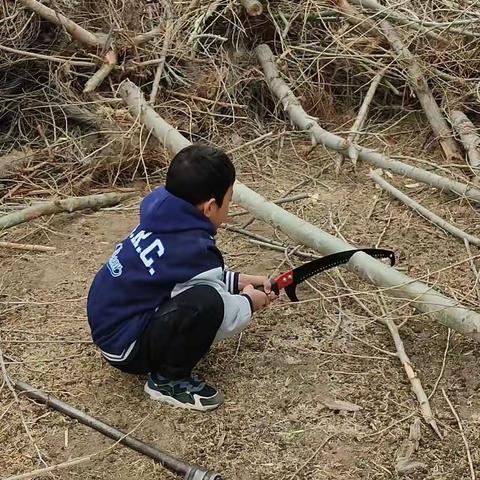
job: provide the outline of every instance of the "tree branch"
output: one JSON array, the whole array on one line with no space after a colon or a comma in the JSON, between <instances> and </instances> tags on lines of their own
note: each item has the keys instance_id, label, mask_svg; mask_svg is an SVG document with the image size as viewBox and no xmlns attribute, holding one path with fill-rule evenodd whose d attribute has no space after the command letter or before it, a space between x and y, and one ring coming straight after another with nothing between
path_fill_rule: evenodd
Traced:
<instances>
[{"instance_id":1,"label":"tree branch","mask_svg":"<svg viewBox=\"0 0 480 480\"><path fill-rule=\"evenodd\" d=\"M354 255L346 266L366 280L387 289L392 296L398 295L410 299L413 306L424 313L435 314L442 324L459 332L480 341L480 315L462 306L456 301L445 296L430 287L407 276L362 252ZM296 241L325 255L354 248L347 243L306 222L267 200L241 183L236 181L233 199L235 203L248 210L257 218L276 226ZM124 80L117 91L128 106L133 117L142 123L174 154L192 144L156 113L147 103L138 87L128 80ZM297 103L291 115L302 124L310 124L311 120L303 118ZM276 74L275 91L283 84Z\"/></svg>"},{"instance_id":2,"label":"tree branch","mask_svg":"<svg viewBox=\"0 0 480 480\"><path fill-rule=\"evenodd\" d=\"M81 197L71 197L60 200L56 200L35 205L19 211L0 217L0 231L22 223L24 223L42 216L64 212L72 213L72 212L83 209L98 208L113 206L135 195L135 193L118 193L114 192L110 193L99 194Z\"/></svg>"},{"instance_id":3,"label":"tree branch","mask_svg":"<svg viewBox=\"0 0 480 480\"><path fill-rule=\"evenodd\" d=\"M332 150L347 154L347 145L345 139L325 130L311 117L305 112L300 103L286 83L281 79L275 63L275 59L268 45L259 45L256 50L259 59L265 74L266 81L275 96L279 99L294 125L300 129L309 133L314 144L322 144ZM414 179L443 191L448 191L480 203L480 190L425 170L392 159L373 150L356 145L359 159L374 166Z\"/></svg>"},{"instance_id":4,"label":"tree branch","mask_svg":"<svg viewBox=\"0 0 480 480\"><path fill-rule=\"evenodd\" d=\"M400 201L414 210L430 222L453 235L462 240L466 240L471 244L478 246L480 246L480 239L469 234L449 223L414 200L393 186L383 178L376 171L372 171L368 174L375 182L379 186Z\"/></svg>"},{"instance_id":5,"label":"tree branch","mask_svg":"<svg viewBox=\"0 0 480 480\"><path fill-rule=\"evenodd\" d=\"M96 35L90 32L63 15L35 0L19 0L24 6L33 11L46 20L64 28L73 38L82 43L94 47L99 47L104 46L104 42Z\"/></svg>"}]
</instances>

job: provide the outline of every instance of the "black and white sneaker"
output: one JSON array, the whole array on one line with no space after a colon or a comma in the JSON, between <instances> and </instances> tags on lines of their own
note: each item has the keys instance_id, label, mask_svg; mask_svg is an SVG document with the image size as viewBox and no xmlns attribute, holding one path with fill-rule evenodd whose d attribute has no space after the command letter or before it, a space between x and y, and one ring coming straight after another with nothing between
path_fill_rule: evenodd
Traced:
<instances>
[{"instance_id":1,"label":"black and white sneaker","mask_svg":"<svg viewBox=\"0 0 480 480\"><path fill-rule=\"evenodd\" d=\"M157 400L182 408L200 411L207 411L215 409L223 403L224 399L223 394L194 376L185 379L172 381L155 373L150 374L144 388L145 392L149 394L152 399Z\"/></svg>"}]
</instances>

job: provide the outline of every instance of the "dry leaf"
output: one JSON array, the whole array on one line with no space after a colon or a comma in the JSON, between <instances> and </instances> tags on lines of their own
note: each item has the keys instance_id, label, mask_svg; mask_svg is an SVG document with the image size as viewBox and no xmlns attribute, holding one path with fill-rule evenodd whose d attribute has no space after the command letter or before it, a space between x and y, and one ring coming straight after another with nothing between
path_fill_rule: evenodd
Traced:
<instances>
[{"instance_id":1,"label":"dry leaf","mask_svg":"<svg viewBox=\"0 0 480 480\"><path fill-rule=\"evenodd\" d=\"M426 464L416 461L412 461L411 458L418 448L421 435L421 423L419 418L416 418L410 428L409 438L404 440L397 451L395 469L398 474L403 475L411 472L419 468L426 468Z\"/></svg>"},{"instance_id":2,"label":"dry leaf","mask_svg":"<svg viewBox=\"0 0 480 480\"><path fill-rule=\"evenodd\" d=\"M330 399L323 399L325 400L321 400L321 403L331 410L342 411L356 412L362 409L362 407L347 401L341 401Z\"/></svg>"}]
</instances>

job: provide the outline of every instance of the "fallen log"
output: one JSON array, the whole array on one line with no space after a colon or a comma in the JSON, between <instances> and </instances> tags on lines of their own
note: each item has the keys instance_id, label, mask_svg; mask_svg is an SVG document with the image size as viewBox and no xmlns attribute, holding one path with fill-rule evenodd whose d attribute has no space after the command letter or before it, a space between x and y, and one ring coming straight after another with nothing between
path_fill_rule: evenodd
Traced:
<instances>
[{"instance_id":1,"label":"fallen log","mask_svg":"<svg viewBox=\"0 0 480 480\"><path fill-rule=\"evenodd\" d=\"M346 266L354 271L362 278L384 289L392 296L398 295L409 300L412 306L422 312L435 315L442 324L474 339L480 342L480 315L462 306L456 301L447 297L428 286L407 276L362 252L354 255ZM324 255L355 248L347 243L327 233L267 200L240 182L235 182L233 201L251 212L254 216L279 228L287 235L296 241L317 251ZM129 80L124 80L117 91L128 106L132 116L143 124L174 154L192 144L148 105L139 88ZM286 103L286 110L302 124L309 124L312 120L304 119L298 108L298 102L289 105L290 98L280 96ZM266 77L276 79L273 86L269 85L277 96L279 86L284 85L278 76L271 73Z\"/></svg>"},{"instance_id":2,"label":"fallen log","mask_svg":"<svg viewBox=\"0 0 480 480\"><path fill-rule=\"evenodd\" d=\"M92 195L81 197L71 197L60 200L56 200L35 205L0 217L0 231L22 223L24 223L42 216L64 212L71 213L78 210L87 209L92 209L108 207L116 205L126 199L135 195L135 193L119 193L113 192L108 193Z\"/></svg>"},{"instance_id":3,"label":"fallen log","mask_svg":"<svg viewBox=\"0 0 480 480\"><path fill-rule=\"evenodd\" d=\"M305 112L300 103L286 83L280 78L273 54L268 45L259 45L257 49L257 55L265 73L266 82L277 98L280 99L293 124L301 130L309 133L314 144L321 144L330 149L348 155L348 145L346 140L321 128L317 122ZM462 183L390 158L374 150L355 145L359 159L376 167L396 173L426 184L443 191L448 191L476 202L480 202L480 189Z\"/></svg>"}]
</instances>

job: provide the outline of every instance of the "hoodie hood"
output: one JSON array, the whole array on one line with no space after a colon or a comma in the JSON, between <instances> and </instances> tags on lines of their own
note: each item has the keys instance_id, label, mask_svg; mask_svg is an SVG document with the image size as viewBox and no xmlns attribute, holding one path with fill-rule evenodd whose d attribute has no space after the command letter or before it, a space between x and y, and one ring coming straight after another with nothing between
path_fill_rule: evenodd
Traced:
<instances>
[{"instance_id":1,"label":"hoodie hood","mask_svg":"<svg viewBox=\"0 0 480 480\"><path fill-rule=\"evenodd\" d=\"M180 198L173 195L167 191L165 187L160 187L155 190L145 197L140 206L140 223L146 230L158 233L169 233L182 232L192 230L202 230L213 236L217 233L215 227L210 220L201 213L195 206Z\"/></svg>"}]
</instances>

